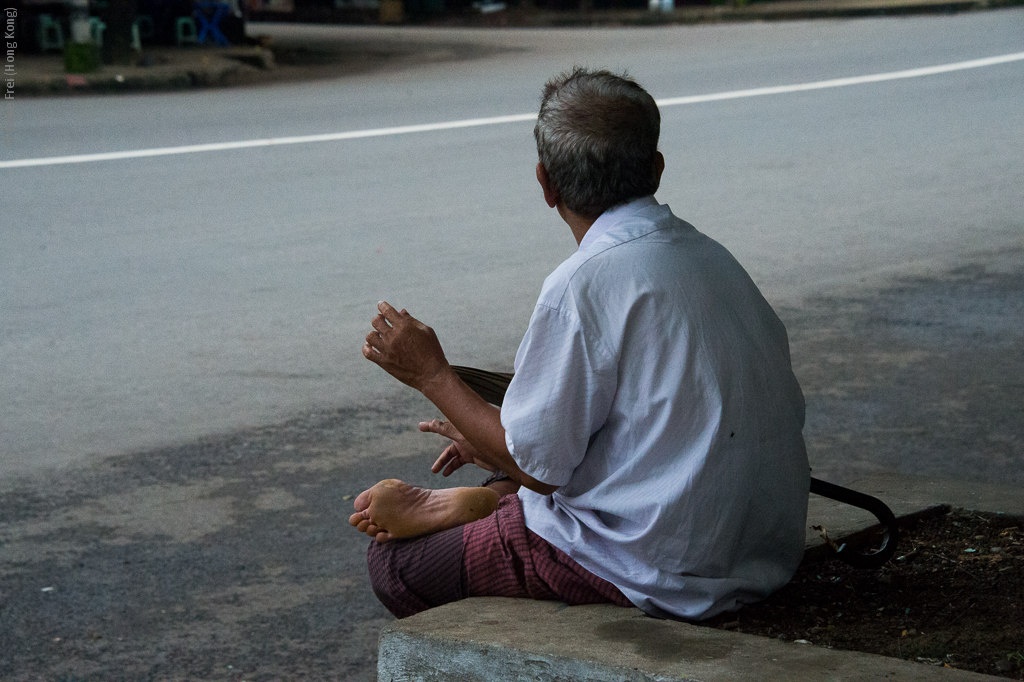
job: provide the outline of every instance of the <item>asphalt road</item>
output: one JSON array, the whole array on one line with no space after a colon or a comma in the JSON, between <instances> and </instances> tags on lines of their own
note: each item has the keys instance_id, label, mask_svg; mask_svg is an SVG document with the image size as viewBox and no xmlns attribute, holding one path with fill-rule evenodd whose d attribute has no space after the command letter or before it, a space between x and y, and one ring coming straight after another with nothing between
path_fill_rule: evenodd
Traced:
<instances>
[{"instance_id":1,"label":"asphalt road","mask_svg":"<svg viewBox=\"0 0 1024 682\"><path fill-rule=\"evenodd\" d=\"M285 418L304 409L362 404L368 395L388 395L393 385L361 359L357 349L376 301L387 299L434 324L455 362L508 367L543 277L572 250L572 237L540 199L533 172L530 122L361 140L3 171L3 248L0 252L2 335L0 450L4 474L123 453ZM895 272L961 263L968 255L1020 242L1023 65L1019 62L979 70L830 90L666 108L662 146L669 163L659 198L734 251L774 302L797 302L803 296L881 281ZM435 58L418 67L303 85L174 94L14 101L0 152L5 160L366 129L536 111L539 87L548 76L577 62L629 70L659 98L886 72L1017 52L1024 46L1024 12L1004 11L952 17L592 31L384 31L381 43L415 35ZM492 54L475 60L443 62L445 40L482 43ZM366 29L337 33L366 37Z\"/></svg>"},{"instance_id":2,"label":"asphalt road","mask_svg":"<svg viewBox=\"0 0 1024 682\"><path fill-rule=\"evenodd\" d=\"M363 572L361 540L344 527L350 496L384 476L428 483L426 467L441 443L413 432L415 421L433 410L362 359L358 352L376 301L386 299L434 325L453 363L508 369L543 278L574 248L570 233L544 205L534 179L530 122L362 139L0 171L0 677L268 679L290 674L362 680L372 673L376 632L389 617L370 595ZM665 107L661 148L669 162L658 198L736 253L788 324L797 372L808 396L808 440L816 473L842 481L867 472L891 470L1024 484L1021 371L1024 348L1024 62L841 88ZM364 41L383 51L396 43L418 55L381 70L331 81L218 91L5 102L0 161L366 129L533 112L544 79L576 63L628 70L659 99L895 71L1019 52L1024 47L1024 10L939 17L576 31L421 31L258 26L284 42Z\"/></svg>"}]
</instances>

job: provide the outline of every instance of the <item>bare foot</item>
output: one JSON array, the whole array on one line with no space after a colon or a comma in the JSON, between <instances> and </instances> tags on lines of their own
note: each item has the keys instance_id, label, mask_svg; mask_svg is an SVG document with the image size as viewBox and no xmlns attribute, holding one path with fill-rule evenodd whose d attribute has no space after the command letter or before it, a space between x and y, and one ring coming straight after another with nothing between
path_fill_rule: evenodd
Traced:
<instances>
[{"instance_id":1,"label":"bare foot","mask_svg":"<svg viewBox=\"0 0 1024 682\"><path fill-rule=\"evenodd\" d=\"M350 516L350 524L380 542L435 533L487 517L496 510L500 499L497 492L488 488L468 487L437 490L425 489L409 485L396 479L386 479L360 494L354 502L355 513Z\"/></svg>"}]
</instances>

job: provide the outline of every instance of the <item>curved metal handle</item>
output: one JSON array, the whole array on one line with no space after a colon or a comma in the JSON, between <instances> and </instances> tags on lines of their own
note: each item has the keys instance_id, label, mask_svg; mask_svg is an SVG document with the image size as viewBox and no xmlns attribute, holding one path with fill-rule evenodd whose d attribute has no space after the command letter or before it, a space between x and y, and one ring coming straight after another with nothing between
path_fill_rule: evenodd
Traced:
<instances>
[{"instance_id":1,"label":"curved metal handle","mask_svg":"<svg viewBox=\"0 0 1024 682\"><path fill-rule=\"evenodd\" d=\"M896 518L888 506L875 497L811 477L810 482L810 493L816 494L866 510L873 514L882 526L883 540L880 548L865 554L857 553L845 543L836 550L836 557L856 568L865 569L874 569L880 567L894 555L897 547L899 536Z\"/></svg>"}]
</instances>

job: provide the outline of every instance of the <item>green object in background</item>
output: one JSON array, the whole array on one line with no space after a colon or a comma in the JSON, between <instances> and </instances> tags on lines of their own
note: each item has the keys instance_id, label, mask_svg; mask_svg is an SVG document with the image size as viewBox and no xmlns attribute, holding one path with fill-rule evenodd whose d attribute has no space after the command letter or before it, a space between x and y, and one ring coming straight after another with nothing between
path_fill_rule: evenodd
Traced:
<instances>
[{"instance_id":1,"label":"green object in background","mask_svg":"<svg viewBox=\"0 0 1024 682\"><path fill-rule=\"evenodd\" d=\"M37 41L41 50L45 52L52 49L59 50L64 50L65 43L61 24L48 14L39 14L37 22Z\"/></svg>"},{"instance_id":2,"label":"green object in background","mask_svg":"<svg viewBox=\"0 0 1024 682\"><path fill-rule=\"evenodd\" d=\"M176 42L179 47L185 43L198 44L197 35L197 28L194 20L190 17L177 18L176 25Z\"/></svg>"},{"instance_id":3,"label":"green object in background","mask_svg":"<svg viewBox=\"0 0 1024 682\"><path fill-rule=\"evenodd\" d=\"M75 74L80 73L88 73L96 71L100 65L100 57L98 47L92 43L67 43L64 50L65 68L66 72Z\"/></svg>"}]
</instances>

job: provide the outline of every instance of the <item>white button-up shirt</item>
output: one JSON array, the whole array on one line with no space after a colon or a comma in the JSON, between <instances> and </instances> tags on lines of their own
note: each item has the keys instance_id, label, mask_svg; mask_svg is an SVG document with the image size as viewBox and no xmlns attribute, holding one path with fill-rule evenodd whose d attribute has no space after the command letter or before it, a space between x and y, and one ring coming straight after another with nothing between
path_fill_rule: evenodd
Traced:
<instances>
[{"instance_id":1,"label":"white button-up shirt","mask_svg":"<svg viewBox=\"0 0 1024 682\"><path fill-rule=\"evenodd\" d=\"M655 616L702 619L764 597L788 581L803 555L810 474L802 437L804 401L790 364L786 330L748 275L726 249L647 196L604 213L590 228L577 251L547 278L515 360L515 375L500 410L509 451L523 470L540 481L561 487L549 497L521 489L527 527L621 590L635 605Z\"/></svg>"}]
</instances>

